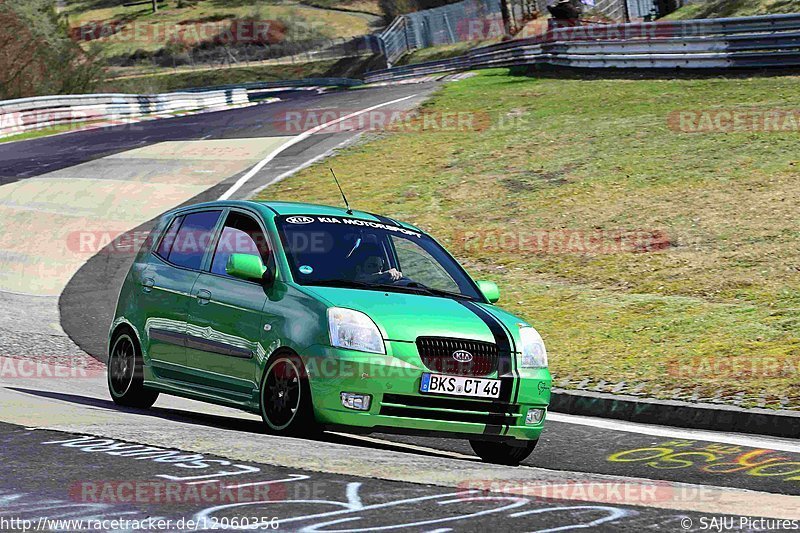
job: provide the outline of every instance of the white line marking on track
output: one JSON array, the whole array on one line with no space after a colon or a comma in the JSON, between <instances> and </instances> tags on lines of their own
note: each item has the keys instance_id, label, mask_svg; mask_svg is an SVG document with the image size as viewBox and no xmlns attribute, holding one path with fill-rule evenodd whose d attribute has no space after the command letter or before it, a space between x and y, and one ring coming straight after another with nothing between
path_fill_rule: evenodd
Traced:
<instances>
[{"instance_id":1,"label":"white line marking on track","mask_svg":"<svg viewBox=\"0 0 800 533\"><path fill-rule=\"evenodd\" d=\"M219 198L219 200L227 200L241 188L246 183L284 150L304 140L319 131L341 122L382 107L400 102L418 96L414 94L405 97L375 105L322 124L310 129L291 139L268 154L265 158L249 170L246 174L241 177L224 193Z\"/></svg>"},{"instance_id":2,"label":"white line marking on track","mask_svg":"<svg viewBox=\"0 0 800 533\"><path fill-rule=\"evenodd\" d=\"M328 150L320 154L289 170L282 173L263 185L254 190L251 194L251 196L255 196L268 187L275 184L312 165L315 163L328 157L336 151L349 144L350 144L360 136L356 135L345 140Z\"/></svg>"},{"instance_id":3,"label":"white line marking on track","mask_svg":"<svg viewBox=\"0 0 800 533\"><path fill-rule=\"evenodd\" d=\"M290 474L290 477L282 479L248 483L244 483L233 485L228 485L224 488L227 490L236 489L247 487L270 485L275 484L282 483L286 483L296 481L300 481L310 479L310 476L306 475Z\"/></svg>"},{"instance_id":4,"label":"white line marking on track","mask_svg":"<svg viewBox=\"0 0 800 533\"><path fill-rule=\"evenodd\" d=\"M786 439L717 432L707 430L689 429L653 425L617 420L604 419L550 412L547 417L549 421L569 424L580 425L617 431L670 438L697 440L756 448L762 448L787 452L800 453L800 444L795 444Z\"/></svg>"},{"instance_id":5,"label":"white line marking on track","mask_svg":"<svg viewBox=\"0 0 800 533\"><path fill-rule=\"evenodd\" d=\"M405 448L409 450L417 451L450 457L460 459L466 459L474 461L478 460L477 456L468 455L450 451L426 447L400 442L384 440L367 436L334 432L330 433L340 436L377 444L385 445L389 445L394 447Z\"/></svg>"}]
</instances>

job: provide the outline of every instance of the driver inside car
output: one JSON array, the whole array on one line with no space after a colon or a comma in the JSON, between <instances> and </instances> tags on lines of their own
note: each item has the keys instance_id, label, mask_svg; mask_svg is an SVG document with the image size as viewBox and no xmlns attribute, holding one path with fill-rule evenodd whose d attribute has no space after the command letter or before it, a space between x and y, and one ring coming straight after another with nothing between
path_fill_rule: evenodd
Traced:
<instances>
[{"instance_id":1,"label":"driver inside car","mask_svg":"<svg viewBox=\"0 0 800 533\"><path fill-rule=\"evenodd\" d=\"M392 282L400 280L403 276L403 273L394 268L383 270L385 262L380 249L377 245L365 245L360 255L363 259L356 267L356 272L355 279L358 281L372 283L381 283Z\"/></svg>"}]
</instances>

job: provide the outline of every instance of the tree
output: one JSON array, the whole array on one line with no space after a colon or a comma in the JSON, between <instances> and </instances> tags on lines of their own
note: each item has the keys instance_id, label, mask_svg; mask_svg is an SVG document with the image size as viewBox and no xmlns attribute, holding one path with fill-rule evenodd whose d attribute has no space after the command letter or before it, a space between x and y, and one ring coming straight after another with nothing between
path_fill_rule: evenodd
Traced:
<instances>
[{"instance_id":1,"label":"tree","mask_svg":"<svg viewBox=\"0 0 800 533\"><path fill-rule=\"evenodd\" d=\"M0 23L4 29L3 35L0 39L0 98L4 99L49 94L77 93L91 89L102 76L102 68L93 56L84 52L79 45L69 38L67 24L59 17L52 0L7 0L0 4Z\"/></svg>"}]
</instances>

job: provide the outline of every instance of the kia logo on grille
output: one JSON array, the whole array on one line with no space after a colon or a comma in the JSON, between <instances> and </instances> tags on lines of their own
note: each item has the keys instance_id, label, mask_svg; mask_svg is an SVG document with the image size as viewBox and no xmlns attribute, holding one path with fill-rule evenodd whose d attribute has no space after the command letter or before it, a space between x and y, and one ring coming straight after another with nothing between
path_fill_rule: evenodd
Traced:
<instances>
[{"instance_id":1,"label":"kia logo on grille","mask_svg":"<svg viewBox=\"0 0 800 533\"><path fill-rule=\"evenodd\" d=\"M458 350L453 353L452 356L456 361L463 363L467 363L473 361L473 356L470 352L463 350Z\"/></svg>"}]
</instances>

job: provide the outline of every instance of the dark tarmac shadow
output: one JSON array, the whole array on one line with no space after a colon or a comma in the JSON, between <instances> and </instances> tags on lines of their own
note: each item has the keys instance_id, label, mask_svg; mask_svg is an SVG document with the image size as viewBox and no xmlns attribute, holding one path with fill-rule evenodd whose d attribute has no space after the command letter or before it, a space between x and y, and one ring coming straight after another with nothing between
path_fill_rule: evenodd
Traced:
<instances>
[{"instance_id":1,"label":"dark tarmac shadow","mask_svg":"<svg viewBox=\"0 0 800 533\"><path fill-rule=\"evenodd\" d=\"M139 414L162 419L220 429L224 429L254 434L268 435L262 422L229 416L211 414L174 408L156 407L145 409L132 408L116 405L111 399L101 399L74 394L39 390L17 387L4 387L9 390L40 397L62 401L74 404L123 413ZM410 449L400 444L382 443L365 441L357 438L326 431L318 435L310 437L303 437L304 440L323 442L414 454L419 456L436 457L444 457L458 460L471 461L467 459L455 458L446 451L440 452ZM480 462L479 458L475 457L474 461Z\"/></svg>"}]
</instances>

